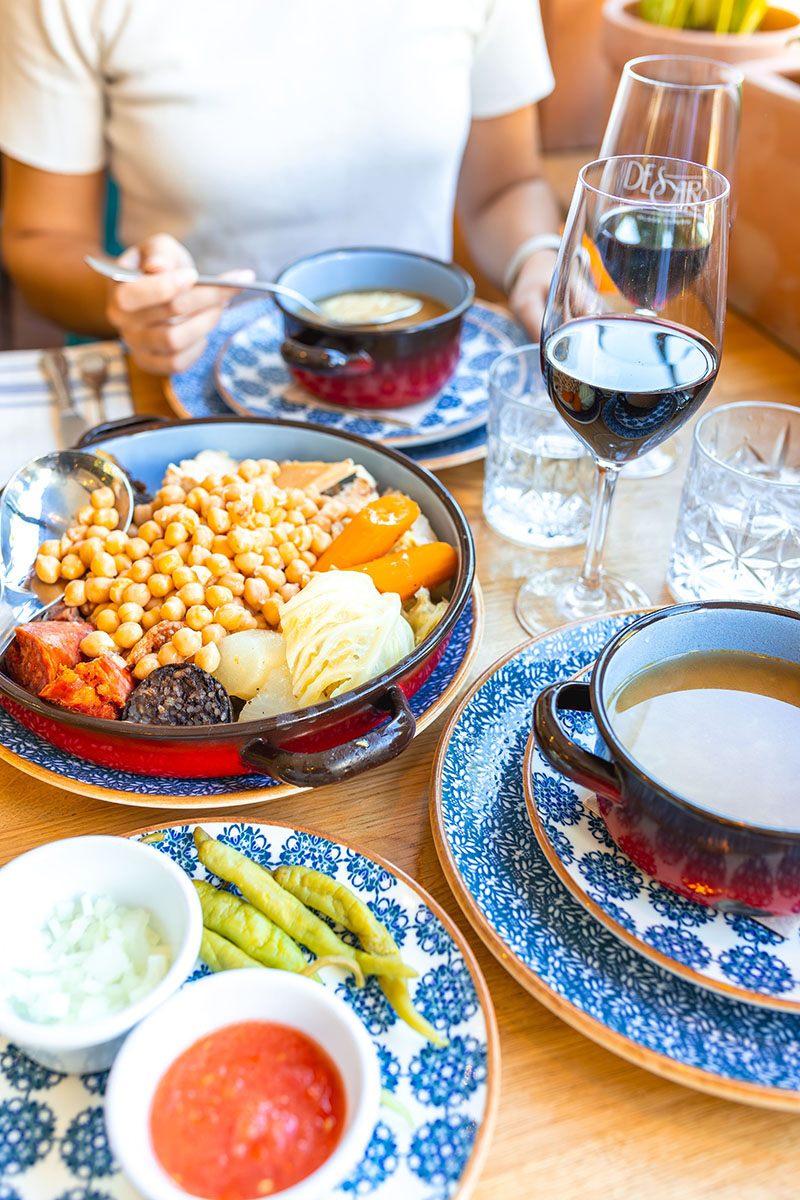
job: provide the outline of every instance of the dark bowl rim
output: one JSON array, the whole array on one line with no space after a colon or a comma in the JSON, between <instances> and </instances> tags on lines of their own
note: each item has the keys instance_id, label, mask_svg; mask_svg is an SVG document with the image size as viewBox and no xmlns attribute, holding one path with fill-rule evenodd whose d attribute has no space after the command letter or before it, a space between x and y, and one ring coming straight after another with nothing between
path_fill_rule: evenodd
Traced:
<instances>
[{"instance_id":1,"label":"dark bowl rim","mask_svg":"<svg viewBox=\"0 0 800 1200\"><path fill-rule=\"evenodd\" d=\"M800 621L800 613L785 608L744 601L692 601L679 604L669 605L641 615L616 633L603 647L593 667L590 684L593 714L603 739L628 772L666 801L671 803L691 816L731 830L742 835L775 840L800 841L800 826L794 829L781 829L739 821L714 812L694 803L651 778L621 744L611 725L602 692L605 673L611 658L619 646L647 626L680 613L713 610L734 610L765 613L787 617Z\"/></svg>"},{"instance_id":2,"label":"dark bowl rim","mask_svg":"<svg viewBox=\"0 0 800 1200\"><path fill-rule=\"evenodd\" d=\"M371 253L388 254L395 257L432 263L447 270L451 274L460 279L465 288L465 296L457 305L440 315L420 323L395 329L390 324L382 326L368 325L344 325L327 322L310 314L302 316L284 305L280 296L273 296L274 302L283 315L338 337L367 336L381 340L400 335L410 336L417 332L443 326L460 318L474 302L476 287L472 277L465 269L454 263L425 254L392 247L359 245L335 247L299 257L283 267L276 278L277 283L282 282L287 274L302 264L330 257L339 254L367 254Z\"/></svg>"},{"instance_id":3,"label":"dark bowl rim","mask_svg":"<svg viewBox=\"0 0 800 1200\"><path fill-rule=\"evenodd\" d=\"M301 736L311 730L321 718L329 728L335 720L346 719L379 700L386 690L417 670L451 634L469 599L475 575L475 554L474 543L467 519L454 497L430 471L393 448L352 433L329 429L316 423L267 418L222 415L188 419L179 418L162 421L154 428L118 433L119 438L141 437L164 430L202 425L231 424L253 424L326 434L376 451L417 475L435 494L445 508L457 530L459 567L446 613L434 630L412 651L387 671L352 690L320 704L259 721L221 723L201 726L161 726L95 717L63 710L35 696L13 680L0 667L0 693L45 719L98 735L114 735L130 742L145 736L149 740L188 743L210 739L221 740L251 739L264 734L283 734ZM115 440L113 432L105 434L90 444L101 446L104 441Z\"/></svg>"}]
</instances>

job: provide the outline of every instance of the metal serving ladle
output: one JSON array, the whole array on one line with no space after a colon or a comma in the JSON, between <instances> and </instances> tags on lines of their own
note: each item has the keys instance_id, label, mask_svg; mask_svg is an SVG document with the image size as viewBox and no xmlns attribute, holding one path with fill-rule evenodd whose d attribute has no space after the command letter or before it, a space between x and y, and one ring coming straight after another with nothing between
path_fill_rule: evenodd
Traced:
<instances>
[{"instance_id":1,"label":"metal serving ladle","mask_svg":"<svg viewBox=\"0 0 800 1200\"><path fill-rule=\"evenodd\" d=\"M36 574L34 564L42 541L60 538L68 528L75 525L77 510L90 503L91 492L101 486L112 487L120 517L119 528L127 529L133 514L134 498L129 480L120 467L104 457L88 452L62 449L33 460L14 474L0 495L0 651L4 647L15 627L43 613L62 598L66 581L45 585Z\"/></svg>"},{"instance_id":2,"label":"metal serving ladle","mask_svg":"<svg viewBox=\"0 0 800 1200\"><path fill-rule=\"evenodd\" d=\"M232 288L244 291L262 292L281 296L294 301L314 315L332 323L352 326L381 325L391 323L416 314L423 307L423 301L417 297L401 297L409 302L395 310L377 315L367 320L356 322L344 322L331 317L319 303L311 300L291 287L267 281L255 280L243 283L213 275L198 274L196 282L200 285ZM140 269L122 267L114 261L87 254L85 261L96 272L117 282L133 282L148 274Z\"/></svg>"}]
</instances>

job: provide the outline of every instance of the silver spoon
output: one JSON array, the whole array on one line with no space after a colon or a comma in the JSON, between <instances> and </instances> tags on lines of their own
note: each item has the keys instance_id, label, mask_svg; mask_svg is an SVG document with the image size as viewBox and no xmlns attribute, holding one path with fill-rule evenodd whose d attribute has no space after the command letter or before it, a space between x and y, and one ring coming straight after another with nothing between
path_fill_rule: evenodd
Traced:
<instances>
[{"instance_id":1,"label":"silver spoon","mask_svg":"<svg viewBox=\"0 0 800 1200\"><path fill-rule=\"evenodd\" d=\"M94 352L88 352L79 359L79 372L82 380L92 391L96 407L97 423L107 420L103 396L103 390L108 378L109 373L108 360L104 355Z\"/></svg>"},{"instance_id":2,"label":"silver spoon","mask_svg":"<svg viewBox=\"0 0 800 1200\"><path fill-rule=\"evenodd\" d=\"M243 291L263 292L278 295L294 301L313 314L336 324L356 324L334 320L318 303L309 299L294 289L280 284L257 280L242 283L212 275L198 274L196 282L201 285L233 288ZM121 267L113 260L87 255L84 260L96 272L117 282L134 282L147 273L139 269ZM415 297L408 297L408 304L392 312L377 315L366 321L357 322L359 326L387 324L415 314L423 307L423 301Z\"/></svg>"},{"instance_id":3,"label":"silver spoon","mask_svg":"<svg viewBox=\"0 0 800 1200\"><path fill-rule=\"evenodd\" d=\"M36 575L35 562L39 546L47 539L59 539L68 528L76 524L76 512L90 501L91 492L102 485L114 490L115 506L120 515L119 528L127 529L133 514L134 498L129 480L121 468L104 458L89 452L62 449L33 460L13 474L0 496L0 651L16 627L43 613L62 598L66 581L46 585Z\"/></svg>"}]
</instances>

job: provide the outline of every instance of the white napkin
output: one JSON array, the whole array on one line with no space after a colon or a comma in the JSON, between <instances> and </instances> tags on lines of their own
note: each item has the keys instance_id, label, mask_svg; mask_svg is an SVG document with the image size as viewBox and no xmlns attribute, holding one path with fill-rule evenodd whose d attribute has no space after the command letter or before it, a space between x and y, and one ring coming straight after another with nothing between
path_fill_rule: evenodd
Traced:
<instances>
[{"instance_id":1,"label":"white napkin","mask_svg":"<svg viewBox=\"0 0 800 1200\"><path fill-rule=\"evenodd\" d=\"M41 370L39 350L0 352L0 485L6 482L15 471L31 459L61 448L56 404L49 382ZM84 415L90 427L102 420L114 420L131 414L133 410L126 365L121 345L117 340L88 344L64 349L70 369L70 382L76 409ZM81 380L79 370L80 358L87 353L101 354L108 360L109 376L104 388L104 416L98 413L91 390Z\"/></svg>"}]
</instances>

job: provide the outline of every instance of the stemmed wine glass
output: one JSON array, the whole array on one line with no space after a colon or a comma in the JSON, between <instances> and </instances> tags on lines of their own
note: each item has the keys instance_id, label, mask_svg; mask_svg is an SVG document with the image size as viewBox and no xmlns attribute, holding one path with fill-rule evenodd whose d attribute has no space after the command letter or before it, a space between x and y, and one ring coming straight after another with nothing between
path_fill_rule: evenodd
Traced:
<instances>
[{"instance_id":1,"label":"stemmed wine glass","mask_svg":"<svg viewBox=\"0 0 800 1200\"><path fill-rule=\"evenodd\" d=\"M733 218L743 73L735 66L697 57L654 55L631 59L623 68L599 154L603 158L626 154L656 154L684 159L707 165L725 175L732 188L729 217L732 224ZM674 443L668 443L627 465L624 475L642 478L664 474L676 464L677 452Z\"/></svg>"},{"instance_id":2,"label":"stemmed wine glass","mask_svg":"<svg viewBox=\"0 0 800 1200\"><path fill-rule=\"evenodd\" d=\"M648 598L636 583L608 575L600 568L608 520L619 469L660 444L694 414L712 387L720 362L726 298L729 181L702 164L650 155L632 155L594 161L581 169L563 234L542 324L541 357L543 374L553 405L596 460L597 474L593 510L583 569L565 568L546 571L528 580L518 592L515 608L520 623L531 633L604 611L648 605Z\"/></svg>"}]
</instances>

